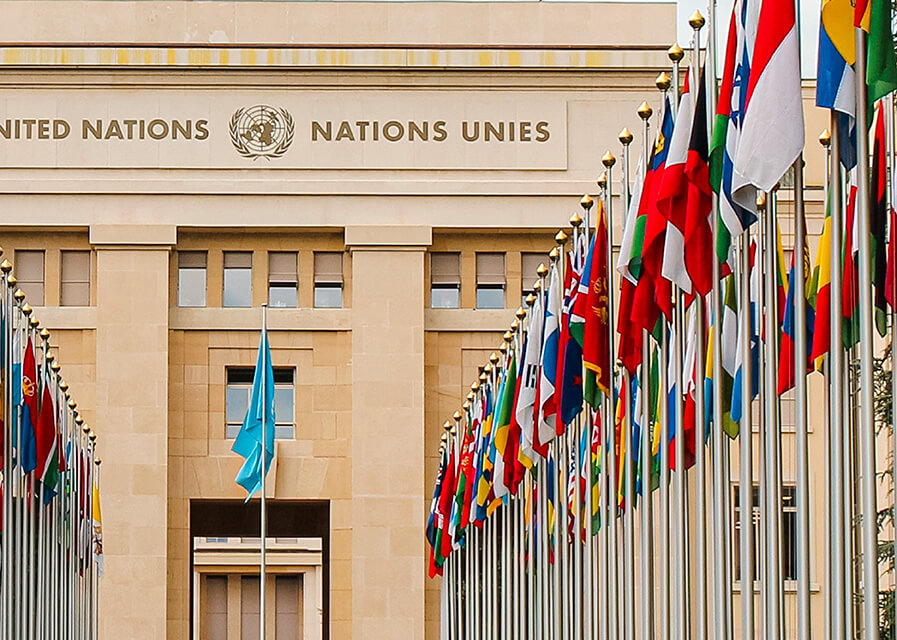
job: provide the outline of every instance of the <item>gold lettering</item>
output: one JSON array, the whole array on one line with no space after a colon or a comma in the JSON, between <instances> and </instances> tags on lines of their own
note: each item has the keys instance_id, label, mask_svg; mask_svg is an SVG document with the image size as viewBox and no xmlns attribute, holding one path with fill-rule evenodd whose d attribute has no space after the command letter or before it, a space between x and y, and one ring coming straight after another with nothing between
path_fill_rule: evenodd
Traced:
<instances>
[{"instance_id":1,"label":"gold lettering","mask_svg":"<svg viewBox=\"0 0 897 640\"><path fill-rule=\"evenodd\" d=\"M447 137L446 122L442 120L436 121L433 125L433 133L434 131L433 141L437 142L441 142L445 141Z\"/></svg>"},{"instance_id":2,"label":"gold lettering","mask_svg":"<svg viewBox=\"0 0 897 640\"><path fill-rule=\"evenodd\" d=\"M354 135L348 122L344 121L340 124L336 137L336 141L340 141L346 139L350 141L354 141L355 139Z\"/></svg>"},{"instance_id":3,"label":"gold lettering","mask_svg":"<svg viewBox=\"0 0 897 640\"><path fill-rule=\"evenodd\" d=\"M57 120L59 119L53 121L53 135L54 139L62 139L67 138L69 134L71 129L69 123L65 120Z\"/></svg>"},{"instance_id":4,"label":"gold lettering","mask_svg":"<svg viewBox=\"0 0 897 640\"><path fill-rule=\"evenodd\" d=\"M96 139L98 140L102 138L102 120L96 120L95 123L85 119L82 122L82 139L88 139L88 134L92 135Z\"/></svg>"},{"instance_id":5,"label":"gold lettering","mask_svg":"<svg viewBox=\"0 0 897 640\"><path fill-rule=\"evenodd\" d=\"M497 127L492 123L487 120L484 124L484 140L488 143L493 136L498 141L504 141L505 137L505 133L504 122L500 122Z\"/></svg>"},{"instance_id":6,"label":"gold lettering","mask_svg":"<svg viewBox=\"0 0 897 640\"><path fill-rule=\"evenodd\" d=\"M462 136L466 142L473 142L479 139L479 122L469 123L467 120L462 123ZM473 125L473 131L471 134L467 126L471 124Z\"/></svg>"},{"instance_id":7,"label":"gold lettering","mask_svg":"<svg viewBox=\"0 0 897 640\"><path fill-rule=\"evenodd\" d=\"M549 123L545 121L541 121L536 124L535 130L537 134L535 140L537 142L547 142L550 138Z\"/></svg>"},{"instance_id":8,"label":"gold lettering","mask_svg":"<svg viewBox=\"0 0 897 640\"><path fill-rule=\"evenodd\" d=\"M317 141L319 135L327 141L331 141L332 137L331 121L326 121L326 128L316 121L312 121L311 126L312 127L311 136L313 142Z\"/></svg>"},{"instance_id":9,"label":"gold lettering","mask_svg":"<svg viewBox=\"0 0 897 640\"><path fill-rule=\"evenodd\" d=\"M532 133L532 123L528 121L523 121L519 123L520 131L520 136L519 138L521 142L530 142L532 139L531 135Z\"/></svg>"},{"instance_id":10,"label":"gold lettering","mask_svg":"<svg viewBox=\"0 0 897 640\"><path fill-rule=\"evenodd\" d=\"M404 137L405 129L404 125L402 123L395 121L389 121L383 125L383 136L391 142L395 142ZM390 133L391 127L394 132Z\"/></svg>"},{"instance_id":11,"label":"gold lettering","mask_svg":"<svg viewBox=\"0 0 897 640\"><path fill-rule=\"evenodd\" d=\"M169 130L169 126L166 121L159 119L154 119L148 123L147 130L151 138L156 140L160 140L168 136ZM161 126L161 131L159 130Z\"/></svg>"},{"instance_id":12,"label":"gold lettering","mask_svg":"<svg viewBox=\"0 0 897 640\"><path fill-rule=\"evenodd\" d=\"M429 137L429 122L423 121L422 126L415 122L411 121L409 124L409 140L413 141L417 135L423 141L428 141Z\"/></svg>"},{"instance_id":13,"label":"gold lettering","mask_svg":"<svg viewBox=\"0 0 897 640\"><path fill-rule=\"evenodd\" d=\"M8 119L0 123L0 136L8 140L12 132L12 120Z\"/></svg>"},{"instance_id":14,"label":"gold lettering","mask_svg":"<svg viewBox=\"0 0 897 640\"><path fill-rule=\"evenodd\" d=\"M188 140L192 138L192 120L186 120L184 124L177 120L172 120L172 138L176 140L178 137L179 133L186 139Z\"/></svg>"},{"instance_id":15,"label":"gold lettering","mask_svg":"<svg viewBox=\"0 0 897 640\"><path fill-rule=\"evenodd\" d=\"M114 137L123 140L124 138L121 128L117 120L111 120L108 124L104 138L108 140Z\"/></svg>"},{"instance_id":16,"label":"gold lettering","mask_svg":"<svg viewBox=\"0 0 897 640\"><path fill-rule=\"evenodd\" d=\"M38 139L45 139L45 140L50 138L50 120L46 119L42 119L37 121L38 133Z\"/></svg>"},{"instance_id":17,"label":"gold lettering","mask_svg":"<svg viewBox=\"0 0 897 640\"><path fill-rule=\"evenodd\" d=\"M204 119L195 121L195 131L194 140L205 140L209 137L208 125L208 121Z\"/></svg>"},{"instance_id":18,"label":"gold lettering","mask_svg":"<svg viewBox=\"0 0 897 640\"><path fill-rule=\"evenodd\" d=\"M359 130L359 141L366 141L366 132L367 128L371 123L367 121L358 121L355 123Z\"/></svg>"}]
</instances>

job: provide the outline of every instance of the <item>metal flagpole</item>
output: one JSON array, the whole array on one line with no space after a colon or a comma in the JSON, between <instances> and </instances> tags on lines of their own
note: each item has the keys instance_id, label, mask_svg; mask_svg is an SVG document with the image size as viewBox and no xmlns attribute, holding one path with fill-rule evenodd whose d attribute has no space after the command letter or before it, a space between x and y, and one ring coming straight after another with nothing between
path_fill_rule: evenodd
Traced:
<instances>
[{"instance_id":1,"label":"metal flagpole","mask_svg":"<svg viewBox=\"0 0 897 640\"><path fill-rule=\"evenodd\" d=\"M807 332L806 319L804 253L806 240L805 231L803 179L803 153L794 164L795 225L795 263L794 322L796 327L794 347L795 367L795 416L796 432L795 445L796 453L797 547L798 604L797 621L797 637L801 640L807 640L810 635L810 617L809 548L810 544L809 517L808 421L806 376L807 352Z\"/></svg>"},{"instance_id":2,"label":"metal flagpole","mask_svg":"<svg viewBox=\"0 0 897 640\"><path fill-rule=\"evenodd\" d=\"M607 531L609 548L607 589L609 606L608 617L608 631L611 638L619 638L618 601L618 565L617 532L617 503L618 499L617 484L617 453L616 430L613 412L614 374L616 359L615 340L613 323L611 319L615 317L613 295L607 295L609 358L610 385L607 418L605 425L608 445L608 472L609 478ZM607 201L606 213L607 243L607 260L608 294L614 273L613 247L613 168L616 162L615 157L608 151L602 159L607 175L606 197Z\"/></svg>"},{"instance_id":3,"label":"metal flagpole","mask_svg":"<svg viewBox=\"0 0 897 640\"><path fill-rule=\"evenodd\" d=\"M623 597L624 609L623 620L624 632L623 637L629 640L635 640L635 590L634 586L635 574L634 557L634 506L635 502L634 463L635 457L632 450L632 419L627 405L622 438L625 445L626 457L624 465L624 487L625 501L624 524L623 565ZM627 129L623 129L618 138L623 146L623 194L622 209L627 212L631 200L630 183L630 147L634 135ZM628 396L631 388L629 375L623 370L622 382ZM611 265L609 272L609 287L612 281L614 271ZM611 316L611 344L615 338L613 334L613 320Z\"/></svg>"},{"instance_id":4,"label":"metal flagpole","mask_svg":"<svg viewBox=\"0 0 897 640\"><path fill-rule=\"evenodd\" d=\"M268 407L263 406L261 454L261 485L260 508L260 619L259 624L261 640L266 640L266 544L267 526L266 503L266 453L268 422ZM267 380L265 372L269 364L267 360L268 350L263 348L262 367L262 381L261 394L263 403L267 402L267 391L265 387ZM262 302L262 332L264 337L267 325L267 304Z\"/></svg>"},{"instance_id":5,"label":"metal flagpole","mask_svg":"<svg viewBox=\"0 0 897 640\"><path fill-rule=\"evenodd\" d=\"M11 612L12 606L11 573L13 569L11 547L11 507L13 496L11 485L12 467L12 424L13 414L11 398L12 376L11 326L13 309L9 276L12 266L10 262L4 259L0 266L2 277L3 305L0 309L2 316L2 334L4 359L3 364L4 397L3 402L3 444L4 450L2 487L3 485L3 518L2 543L3 565L1 578L2 590L2 631L4 640L11 639Z\"/></svg>"},{"instance_id":6,"label":"metal flagpole","mask_svg":"<svg viewBox=\"0 0 897 640\"><path fill-rule=\"evenodd\" d=\"M741 340L741 383L742 411L739 431L740 461L739 498L740 526L740 574L742 621L742 638L754 638L754 554L753 525L753 458L752 454L753 438L752 403L753 390L752 377L752 337L750 267L750 234L746 231L741 234L739 250L740 268L740 284L741 312L739 317Z\"/></svg>"},{"instance_id":7,"label":"metal flagpole","mask_svg":"<svg viewBox=\"0 0 897 640\"><path fill-rule=\"evenodd\" d=\"M653 523L651 485L652 452L650 414L649 384L650 353L647 332L642 330L642 358L640 379L643 417L640 433L641 487L642 498L641 502L640 543L641 639L646 640L654 639L654 577L653 554ZM651 151L649 134L650 126L649 120L654 110L645 101L638 109L638 114L644 124L644 146L646 175L650 168Z\"/></svg>"},{"instance_id":8,"label":"metal flagpole","mask_svg":"<svg viewBox=\"0 0 897 640\"><path fill-rule=\"evenodd\" d=\"M889 164L888 199L890 207L895 207L895 190L897 190L897 158L895 158L895 96L892 92L888 97L886 111L886 153ZM897 409L897 355L894 351L897 346L897 304L891 307L891 399L892 417ZM892 508L895 525L897 527L897 430L892 419ZM888 215L889 225L893 225L893 216ZM895 637L897 637L897 626L895 626ZM897 296L891 297L897 303Z\"/></svg>"},{"instance_id":9,"label":"metal flagpole","mask_svg":"<svg viewBox=\"0 0 897 640\"><path fill-rule=\"evenodd\" d=\"M857 444L861 455L861 477L863 584L863 637L867 640L877 640L879 635L878 620L877 505L875 467L875 433L873 417L873 383L872 286L870 240L870 211L867 118L867 88L865 83L866 55L866 39L864 30L856 28L857 165L858 173L858 191L856 201L860 256L859 274L860 344L860 415Z\"/></svg>"},{"instance_id":10,"label":"metal flagpole","mask_svg":"<svg viewBox=\"0 0 897 640\"><path fill-rule=\"evenodd\" d=\"M828 381L830 405L829 432L827 436L829 447L829 473L830 511L828 515L831 524L829 538L832 571L829 587L832 605L831 616L831 636L835 639L846 638L847 631L845 618L849 592L845 591L847 567L845 563L845 508L844 491L845 487L844 468L845 453L843 397L844 393L844 352L842 346L842 298L840 293L843 287L841 263L842 259L842 176L840 156L841 137L837 113L832 112L831 178L830 183L831 219L830 292L830 344L828 360L829 372Z\"/></svg>"}]
</instances>

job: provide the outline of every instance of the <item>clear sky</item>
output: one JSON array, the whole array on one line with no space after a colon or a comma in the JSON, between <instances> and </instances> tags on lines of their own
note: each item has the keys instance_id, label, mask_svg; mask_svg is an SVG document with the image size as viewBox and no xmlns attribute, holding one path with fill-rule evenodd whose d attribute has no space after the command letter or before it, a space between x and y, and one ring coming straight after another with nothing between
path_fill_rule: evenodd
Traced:
<instances>
[{"instance_id":1,"label":"clear sky","mask_svg":"<svg viewBox=\"0 0 897 640\"><path fill-rule=\"evenodd\" d=\"M801 13L802 68L804 77L815 75L819 22L820 2L812 0L800 0ZM678 0L678 21L680 45L684 47L690 41L692 32L687 23L688 18L697 8L707 17L709 9L708 0ZM721 66L725 48L725 40L733 4L733 0L719 0L717 6L719 56L718 60Z\"/></svg>"}]
</instances>

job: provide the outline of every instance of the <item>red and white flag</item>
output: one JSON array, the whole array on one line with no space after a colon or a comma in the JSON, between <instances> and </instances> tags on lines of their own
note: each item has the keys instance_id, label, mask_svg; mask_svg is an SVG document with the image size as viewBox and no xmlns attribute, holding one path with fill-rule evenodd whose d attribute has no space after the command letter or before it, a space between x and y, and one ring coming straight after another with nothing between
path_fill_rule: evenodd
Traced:
<instances>
[{"instance_id":1,"label":"red and white flag","mask_svg":"<svg viewBox=\"0 0 897 640\"><path fill-rule=\"evenodd\" d=\"M801 91L799 41L794 0L762 0L747 90L740 141L734 160L733 193L736 201L749 210L756 210L756 190L770 191L803 151L805 133Z\"/></svg>"}]
</instances>

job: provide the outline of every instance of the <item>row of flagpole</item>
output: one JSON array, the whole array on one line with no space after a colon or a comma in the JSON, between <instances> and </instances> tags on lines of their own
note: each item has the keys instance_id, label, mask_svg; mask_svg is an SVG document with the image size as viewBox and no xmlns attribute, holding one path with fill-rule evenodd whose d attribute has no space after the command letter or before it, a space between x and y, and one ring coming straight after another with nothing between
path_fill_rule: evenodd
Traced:
<instances>
[{"instance_id":1,"label":"row of flagpole","mask_svg":"<svg viewBox=\"0 0 897 640\"><path fill-rule=\"evenodd\" d=\"M0 265L2 288L0 295L0 367L3 395L0 451L2 455L2 513L0 537L0 637L9 640L92 640L98 636L97 585L103 571L102 535L99 496L99 472L101 461L96 455L96 434L83 422L50 344L50 331L41 327L23 291L17 287L12 264L6 259Z\"/></svg>"},{"instance_id":2,"label":"row of flagpole","mask_svg":"<svg viewBox=\"0 0 897 640\"><path fill-rule=\"evenodd\" d=\"M880 575L874 374L877 345L873 325L893 346L897 324L897 217L894 213L895 141L893 92L897 87L890 0L823 2L817 105L832 109L832 129L820 138L826 158L825 222L813 266L806 240L803 107L795 5L789 0L735 1L721 85L717 93L713 28L700 64L702 15L691 16L695 43L685 90L679 95L680 48L671 47L672 74L657 78L664 102L651 137L652 108L645 102L637 111L644 124L644 152L631 185L629 130L622 131L622 195L613 196L615 157L607 153L597 204L587 195L569 233L562 230L534 289L452 420L446 422L427 527L431 575L442 574L442 638L754 638L810 637L814 619L823 615L827 637L878 639ZM823 537L825 611L811 611L811 468L826 479ZM813 370L824 376L825 460L810 460L807 378ZM793 549L785 549L785 467L793 470ZM792 270L785 262L779 224L793 218ZM786 556L795 582L795 618L785 613ZM622 210L623 236L617 244L611 232L615 203ZM732 505L732 455L738 455L738 505ZM782 394L793 393L793 426L783 417ZM792 457L784 460L784 427L794 427ZM870 153L866 124L872 121L875 143ZM896 407L897 383L884 401ZM735 584L742 616L734 620ZM621 288L613 293L615 269Z\"/></svg>"}]
</instances>

